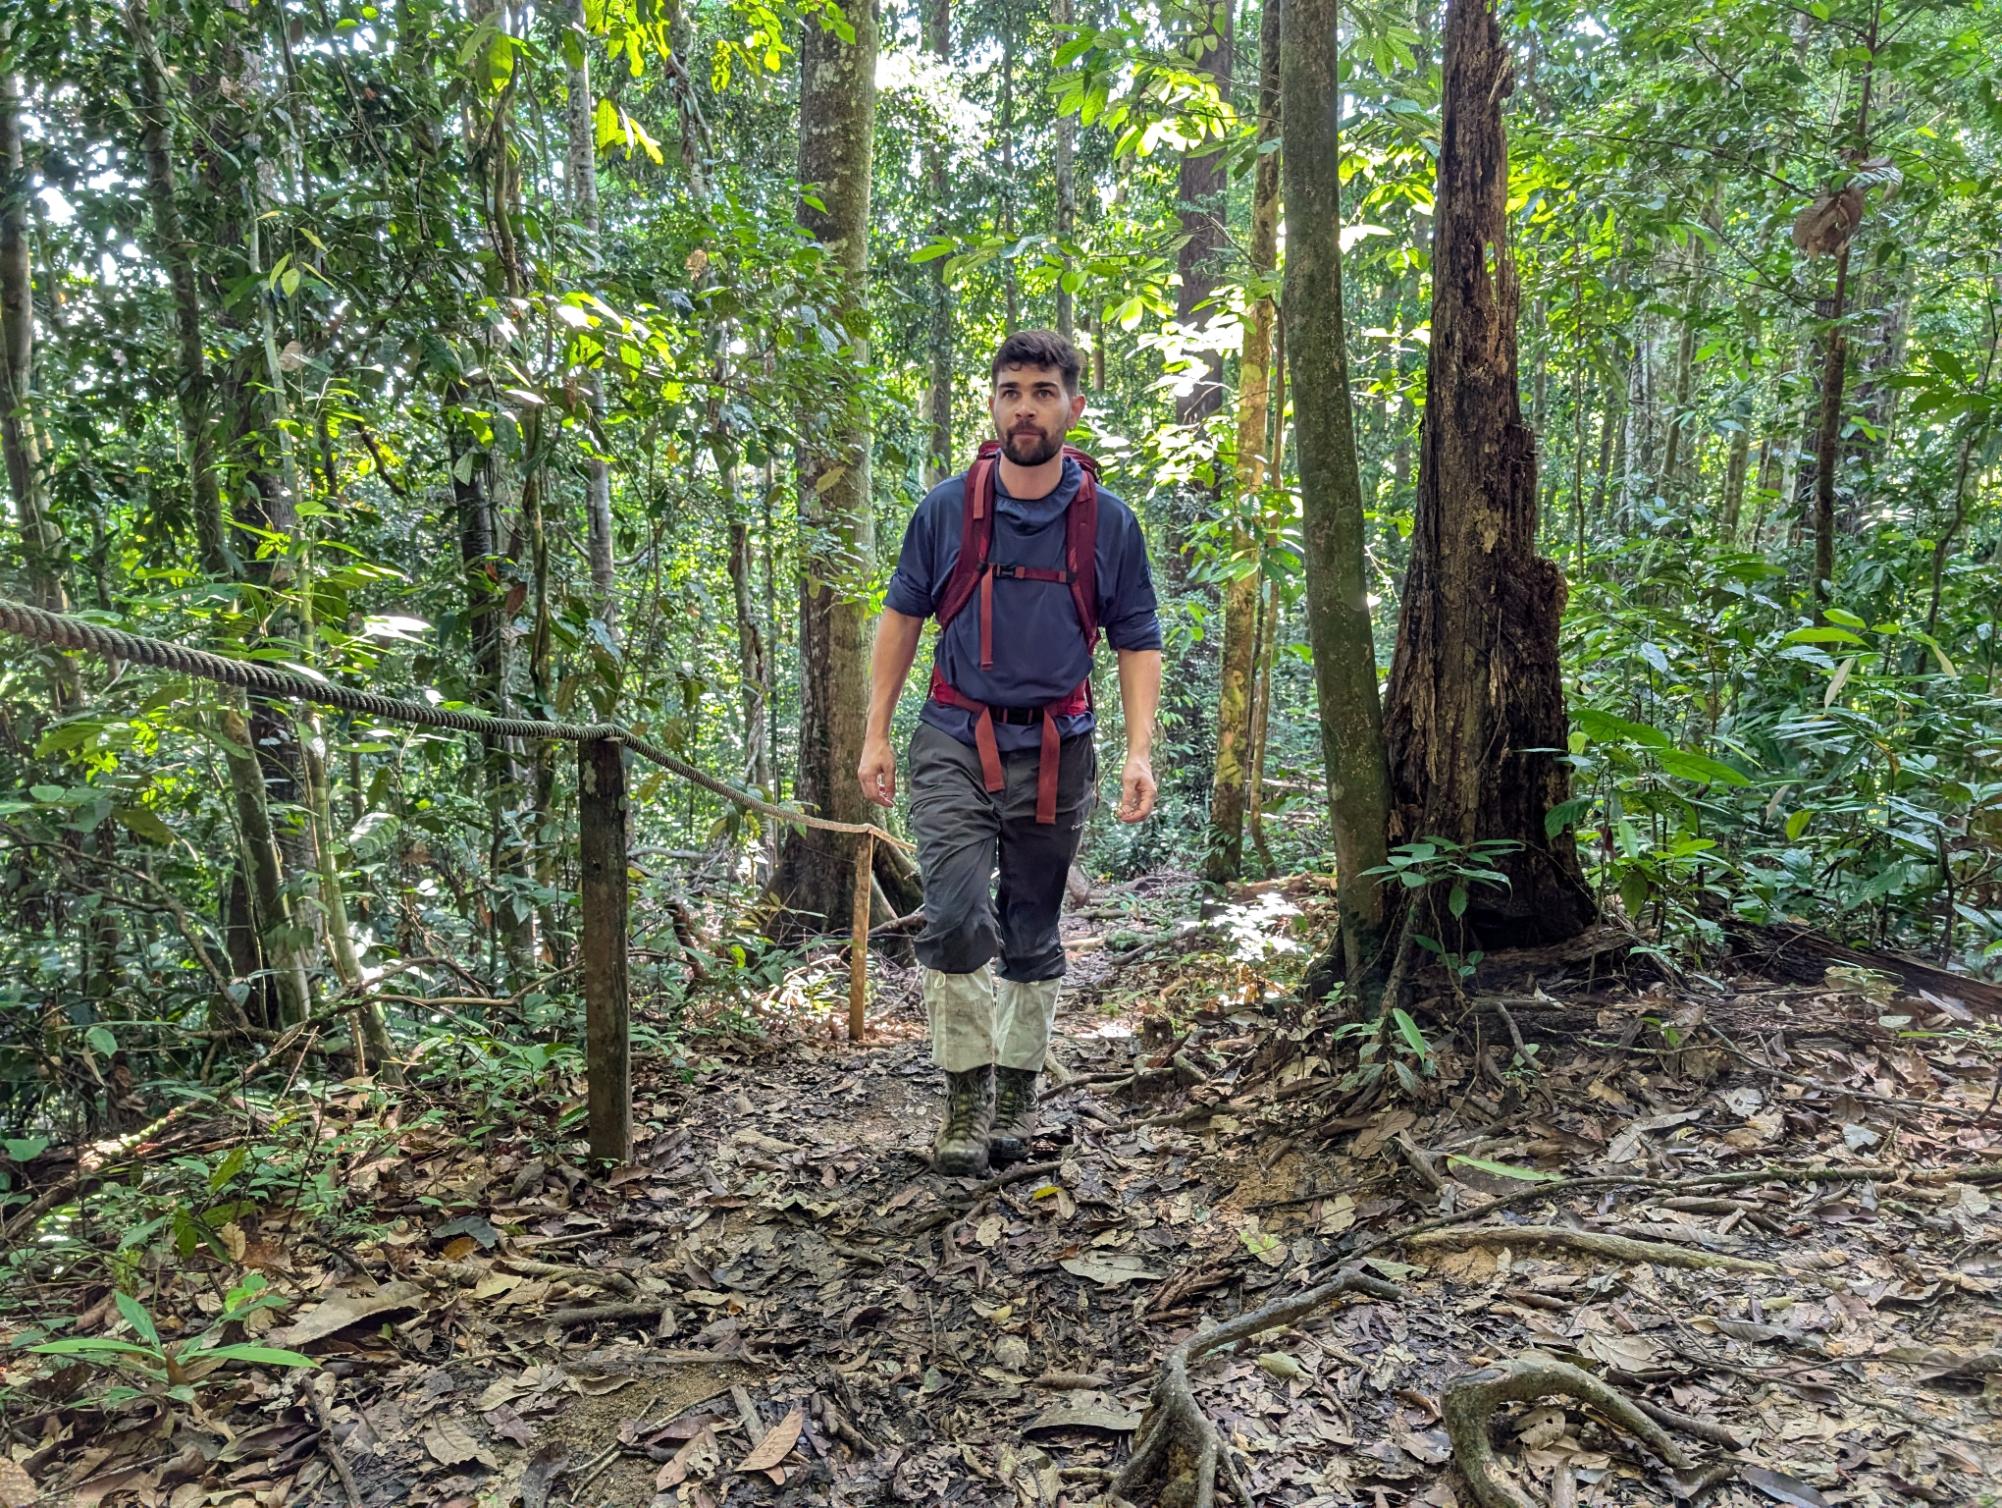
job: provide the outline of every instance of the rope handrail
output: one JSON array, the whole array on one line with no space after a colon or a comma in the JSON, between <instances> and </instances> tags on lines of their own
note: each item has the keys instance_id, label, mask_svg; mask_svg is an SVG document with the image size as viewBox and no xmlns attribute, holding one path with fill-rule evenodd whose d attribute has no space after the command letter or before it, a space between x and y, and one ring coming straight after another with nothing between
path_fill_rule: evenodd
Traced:
<instances>
[{"instance_id":1,"label":"rope handrail","mask_svg":"<svg viewBox=\"0 0 2002 1508\"><path fill-rule=\"evenodd\" d=\"M0 597L0 630L44 645L124 660L207 680L265 697L329 705L387 720L476 734L486 737L585 742L602 739L618 742L643 758L744 809L812 830L868 837L909 853L914 846L872 824L846 823L784 808L736 789L616 722L582 724L550 720L499 717L482 711L453 710L342 686L304 673L238 659L108 627Z\"/></svg>"}]
</instances>

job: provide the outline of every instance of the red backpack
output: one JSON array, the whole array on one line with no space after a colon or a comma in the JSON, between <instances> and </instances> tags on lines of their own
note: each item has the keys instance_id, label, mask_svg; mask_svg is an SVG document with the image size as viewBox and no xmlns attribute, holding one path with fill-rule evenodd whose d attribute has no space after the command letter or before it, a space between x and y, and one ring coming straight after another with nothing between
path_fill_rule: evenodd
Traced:
<instances>
[{"instance_id":1,"label":"red backpack","mask_svg":"<svg viewBox=\"0 0 2002 1508\"><path fill-rule=\"evenodd\" d=\"M1082 474L1078 491L1066 510L1065 566L1061 568L1039 568L992 561L994 490L1002 442L990 439L980 446L976 461L967 473L960 551L938 605L936 617L943 629L979 594L980 666L992 668L993 587L997 579L1047 582L1068 585L1089 654L1095 650L1099 632L1096 575L1098 498L1097 463L1091 456L1066 444L1062 454L1078 463ZM1042 727L1035 821L1046 826L1055 822L1060 738L1056 718L1080 714L1090 706L1089 675L1071 693L1036 710ZM976 714L975 735L985 787L991 794L1003 790L1005 779L993 727L995 709L966 696L945 681L935 662L930 693L934 701Z\"/></svg>"}]
</instances>

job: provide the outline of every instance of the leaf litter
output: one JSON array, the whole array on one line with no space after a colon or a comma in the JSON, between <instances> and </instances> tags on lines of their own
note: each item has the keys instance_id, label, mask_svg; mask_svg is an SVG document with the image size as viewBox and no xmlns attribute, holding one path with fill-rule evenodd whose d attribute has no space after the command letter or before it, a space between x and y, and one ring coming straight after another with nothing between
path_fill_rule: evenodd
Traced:
<instances>
[{"instance_id":1,"label":"leaf litter","mask_svg":"<svg viewBox=\"0 0 2002 1508\"><path fill-rule=\"evenodd\" d=\"M154 1395L99 1412L68 1403L86 1380L10 1353L0 1382L35 1400L0 1443L0 1500L162 1505L221 1503L805 1505L1101 1503L1147 1425L1163 1356L1213 1325L1312 1287L1357 1257L1401 1296L1355 1293L1194 1362L1188 1387L1252 1499L1269 1503L1470 1505L1441 1406L1456 1379L1527 1358L1578 1367L1646 1408L1707 1427L1683 1473L1572 1398L1506 1405L1489 1431L1503 1474L1547 1500L1586 1503L1970 1504L2002 1477L2002 1352L1995 1321L2002 1264L1994 1036L1951 998L1885 998L1855 982L1674 984L1557 966L1494 1012L1445 992L1412 1010L1438 1052L1436 1089L1413 1101L1346 1086L1337 1018L1290 1001L1304 941L1325 927L1328 897L1316 881L1250 888L1202 918L1194 885L1152 878L1067 921L1075 962L1032 1166L984 1181L937 1179L922 1162L937 1096L912 972L880 963L870 1044L858 1050L770 1016L764 1039L711 1037L697 1066L636 1063L636 1158L604 1180L527 1130L475 1149L413 1115L339 1172L381 1234L345 1249L267 1220L226 1248L296 1300L257 1340L312 1354L313 1374L238 1368L205 1378L192 1406ZM153 1297L164 1335L199 1332L207 1283L190 1277ZM124 1335L112 1305L96 1305L93 1333Z\"/></svg>"}]
</instances>

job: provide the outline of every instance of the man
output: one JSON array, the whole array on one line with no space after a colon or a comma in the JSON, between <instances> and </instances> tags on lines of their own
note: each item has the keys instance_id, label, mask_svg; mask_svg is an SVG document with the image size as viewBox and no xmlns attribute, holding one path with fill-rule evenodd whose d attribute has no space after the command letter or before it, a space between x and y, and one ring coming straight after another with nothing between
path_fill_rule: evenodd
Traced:
<instances>
[{"instance_id":1,"label":"man","mask_svg":"<svg viewBox=\"0 0 2002 1508\"><path fill-rule=\"evenodd\" d=\"M969 472L933 487L910 521L875 640L868 721L858 775L866 798L888 808L898 789L889 725L927 617L941 622L931 687L910 752L911 818L918 844L926 922L916 942L935 1061L947 1074L946 1106L932 1151L937 1172L966 1177L1027 1155L1065 958L1057 926L1067 875L1097 793L1089 675L1100 630L1116 650L1127 743L1118 818L1132 824L1149 816L1157 793L1149 757L1161 674L1161 634L1143 538L1130 508L1097 486L1095 464L1063 443L1085 410L1076 348L1051 331L1009 335L991 362L989 406L996 436Z\"/></svg>"}]
</instances>

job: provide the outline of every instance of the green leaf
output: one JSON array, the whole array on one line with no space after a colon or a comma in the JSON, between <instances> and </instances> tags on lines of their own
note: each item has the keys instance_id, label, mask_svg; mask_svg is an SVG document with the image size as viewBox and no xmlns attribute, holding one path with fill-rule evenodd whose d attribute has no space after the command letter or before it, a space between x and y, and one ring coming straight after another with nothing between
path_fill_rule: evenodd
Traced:
<instances>
[{"instance_id":1,"label":"green leaf","mask_svg":"<svg viewBox=\"0 0 2002 1508\"><path fill-rule=\"evenodd\" d=\"M64 788L45 784L38 784L30 787L29 793L36 801L44 803L54 803L60 801L67 793Z\"/></svg>"},{"instance_id":2,"label":"green leaf","mask_svg":"<svg viewBox=\"0 0 2002 1508\"><path fill-rule=\"evenodd\" d=\"M1807 829L1815 813L1812 808L1804 808L1790 813L1784 825L1786 837L1791 841L1797 841Z\"/></svg>"},{"instance_id":3,"label":"green leaf","mask_svg":"<svg viewBox=\"0 0 2002 1508\"><path fill-rule=\"evenodd\" d=\"M305 1368L315 1368L320 1364L314 1359L294 1351L251 1344L235 1344L204 1350L196 1354L202 1358L236 1360L265 1365Z\"/></svg>"},{"instance_id":4,"label":"green leaf","mask_svg":"<svg viewBox=\"0 0 2002 1508\"><path fill-rule=\"evenodd\" d=\"M211 1192L218 1192L242 1172L248 1161L248 1149L240 1144L229 1153L211 1174L208 1181Z\"/></svg>"},{"instance_id":5,"label":"green leaf","mask_svg":"<svg viewBox=\"0 0 2002 1508\"><path fill-rule=\"evenodd\" d=\"M24 1164L40 1156L51 1143L47 1137L37 1137L0 1139L0 1148L10 1160Z\"/></svg>"},{"instance_id":6,"label":"green leaf","mask_svg":"<svg viewBox=\"0 0 2002 1508\"><path fill-rule=\"evenodd\" d=\"M159 1348L160 1340L154 1322L143 1306L134 1298L122 1292L113 1295L116 1306L134 1332L155 1348Z\"/></svg>"},{"instance_id":7,"label":"green leaf","mask_svg":"<svg viewBox=\"0 0 2002 1508\"><path fill-rule=\"evenodd\" d=\"M1572 714L1573 726L1591 740L1602 742L1630 741L1651 748L1671 748L1674 742L1667 733L1650 725L1634 722L1591 707L1575 708Z\"/></svg>"},{"instance_id":8,"label":"green leaf","mask_svg":"<svg viewBox=\"0 0 2002 1508\"><path fill-rule=\"evenodd\" d=\"M1803 627L1790 632L1780 641L1784 644L1825 644L1834 643L1862 645L1866 642L1856 634L1846 629L1823 625Z\"/></svg>"},{"instance_id":9,"label":"green leaf","mask_svg":"<svg viewBox=\"0 0 2002 1508\"><path fill-rule=\"evenodd\" d=\"M1562 1175L1546 1171L1459 1154L1453 1153L1447 1155L1449 1163L1457 1163L1494 1175L1528 1182L1549 1181L1562 1181Z\"/></svg>"},{"instance_id":10,"label":"green leaf","mask_svg":"<svg viewBox=\"0 0 2002 1508\"><path fill-rule=\"evenodd\" d=\"M1406 1010L1398 1006L1392 1010L1392 1020L1412 1052L1422 1057L1430 1054L1430 1045L1419 1026Z\"/></svg>"},{"instance_id":11,"label":"green leaf","mask_svg":"<svg viewBox=\"0 0 2002 1508\"><path fill-rule=\"evenodd\" d=\"M1865 620L1855 614L1839 608L1829 607L1823 609L1823 616L1828 622L1860 632L1868 628Z\"/></svg>"},{"instance_id":12,"label":"green leaf","mask_svg":"<svg viewBox=\"0 0 2002 1508\"><path fill-rule=\"evenodd\" d=\"M1448 904L1449 913L1455 918L1463 917L1469 905L1469 894L1465 885L1456 882L1449 891Z\"/></svg>"},{"instance_id":13,"label":"green leaf","mask_svg":"<svg viewBox=\"0 0 2002 1508\"><path fill-rule=\"evenodd\" d=\"M141 807L115 808L115 815L120 823L137 836L147 841L167 845L174 841L174 832L153 810Z\"/></svg>"},{"instance_id":14,"label":"green leaf","mask_svg":"<svg viewBox=\"0 0 2002 1508\"><path fill-rule=\"evenodd\" d=\"M1742 787L1750 784L1748 778L1738 771L1716 759L1687 750L1670 749L1658 751L1657 759L1663 770L1672 776L1701 783L1717 783Z\"/></svg>"},{"instance_id":15,"label":"green leaf","mask_svg":"<svg viewBox=\"0 0 2002 1508\"><path fill-rule=\"evenodd\" d=\"M152 1359L157 1355L156 1351L137 1344L96 1337L78 1337L37 1344L26 1349L33 1354L68 1356L90 1356L98 1354L109 1354Z\"/></svg>"},{"instance_id":16,"label":"green leaf","mask_svg":"<svg viewBox=\"0 0 2002 1508\"><path fill-rule=\"evenodd\" d=\"M85 1033L85 1040L92 1049L102 1056L113 1056L117 1051L116 1038L108 1028L100 1024L91 1026Z\"/></svg>"},{"instance_id":17,"label":"green leaf","mask_svg":"<svg viewBox=\"0 0 2002 1508\"><path fill-rule=\"evenodd\" d=\"M295 267L289 267L285 271L280 279L280 286L283 293L287 298L296 295L302 283L302 275L299 269Z\"/></svg>"}]
</instances>

